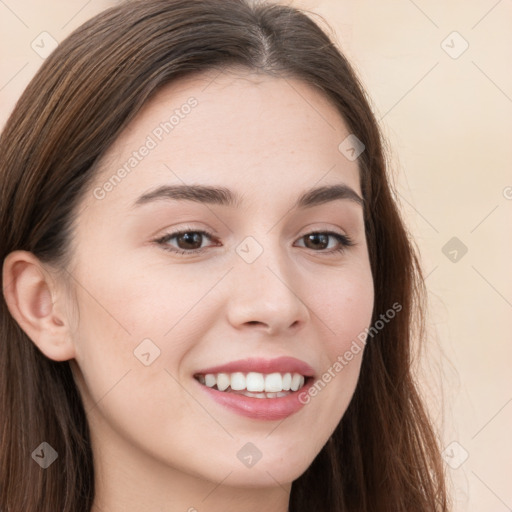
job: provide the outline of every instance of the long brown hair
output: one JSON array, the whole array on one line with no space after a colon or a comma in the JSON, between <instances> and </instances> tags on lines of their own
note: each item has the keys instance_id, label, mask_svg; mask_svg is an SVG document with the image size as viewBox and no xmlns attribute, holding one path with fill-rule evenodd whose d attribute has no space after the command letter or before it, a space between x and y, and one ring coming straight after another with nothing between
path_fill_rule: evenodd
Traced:
<instances>
[{"instance_id":1,"label":"long brown hair","mask_svg":"<svg viewBox=\"0 0 512 512\"><path fill-rule=\"evenodd\" d=\"M66 39L44 63L19 100L0 138L0 262L13 250L27 250L54 268L65 268L70 260L69 244L77 208L102 156L140 109L162 86L191 73L239 66L280 77L294 77L312 85L337 108L349 128L366 147L358 159L362 192L365 200L364 218L375 290L373 322L395 302L402 306L400 313L369 341L364 352L359 380L351 402L335 432L307 470L291 486L290 511L359 512L419 512L448 511L448 502L438 440L419 393L412 370L413 340L423 332L422 309L426 295L416 254L394 200L380 131L357 76L338 48L310 17L293 7L240 0L138 0L118 5L89 20ZM4 297L1 304L0 347L0 509L4 512L90 512L94 497L94 470L87 419L68 361L58 362L45 357L9 314ZM31 458L31 453L44 440L59 453L59 463L42 470Z\"/></svg>"}]
</instances>

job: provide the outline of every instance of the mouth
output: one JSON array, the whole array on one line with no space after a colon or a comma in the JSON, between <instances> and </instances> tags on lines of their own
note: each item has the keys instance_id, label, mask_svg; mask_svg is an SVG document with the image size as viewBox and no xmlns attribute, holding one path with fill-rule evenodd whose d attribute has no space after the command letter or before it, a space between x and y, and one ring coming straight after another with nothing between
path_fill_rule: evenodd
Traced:
<instances>
[{"instance_id":1,"label":"mouth","mask_svg":"<svg viewBox=\"0 0 512 512\"><path fill-rule=\"evenodd\" d=\"M249 358L207 368L199 369L193 374L195 381L207 397L226 409L237 414L259 421L268 421L281 420L299 412L304 406L306 402L301 400L301 396L308 393L309 389L313 384L315 372L311 366L305 362L293 357L282 356L275 358Z\"/></svg>"},{"instance_id":2,"label":"mouth","mask_svg":"<svg viewBox=\"0 0 512 512\"><path fill-rule=\"evenodd\" d=\"M252 398L263 399L270 399L283 398L301 390L308 385L312 378L295 372L275 372L271 373L249 372L236 372L230 373L220 372L218 373L195 374L194 377L200 384L217 391L241 395Z\"/></svg>"}]
</instances>

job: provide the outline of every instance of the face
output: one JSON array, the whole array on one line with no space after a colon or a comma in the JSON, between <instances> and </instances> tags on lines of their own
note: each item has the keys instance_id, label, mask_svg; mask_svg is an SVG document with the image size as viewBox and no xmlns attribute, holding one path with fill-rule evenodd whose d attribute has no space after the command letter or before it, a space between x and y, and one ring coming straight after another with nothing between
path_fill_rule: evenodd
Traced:
<instances>
[{"instance_id":1,"label":"face","mask_svg":"<svg viewBox=\"0 0 512 512\"><path fill-rule=\"evenodd\" d=\"M357 162L346 158L337 147L350 133L336 109L317 91L301 81L231 71L218 76L207 74L184 79L158 92L109 150L92 186L83 199L74 228L72 267L78 314L73 336L76 355L72 368L84 400L95 451L132 467L156 465L216 483L228 475L232 485L261 486L292 482L306 470L339 423L356 388L363 350L353 350L355 340L371 321L374 294L364 227ZM334 187L330 193L303 195L318 187ZM242 394L249 387L253 396Z\"/></svg>"}]
</instances>

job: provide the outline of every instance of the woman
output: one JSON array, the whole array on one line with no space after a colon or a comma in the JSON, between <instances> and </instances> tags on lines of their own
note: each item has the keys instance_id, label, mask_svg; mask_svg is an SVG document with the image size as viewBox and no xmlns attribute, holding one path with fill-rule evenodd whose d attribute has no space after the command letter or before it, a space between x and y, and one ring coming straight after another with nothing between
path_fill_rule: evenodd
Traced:
<instances>
[{"instance_id":1,"label":"woman","mask_svg":"<svg viewBox=\"0 0 512 512\"><path fill-rule=\"evenodd\" d=\"M5 511L241 511L447 511L448 506L437 439L417 390L410 365L414 327L421 333L422 279L417 259L391 194L378 126L354 72L332 42L306 15L291 7L238 0L154 0L123 3L93 18L68 37L46 61L20 99L1 136L1 215L4 298L0 334L2 441L0 508Z\"/></svg>"}]
</instances>

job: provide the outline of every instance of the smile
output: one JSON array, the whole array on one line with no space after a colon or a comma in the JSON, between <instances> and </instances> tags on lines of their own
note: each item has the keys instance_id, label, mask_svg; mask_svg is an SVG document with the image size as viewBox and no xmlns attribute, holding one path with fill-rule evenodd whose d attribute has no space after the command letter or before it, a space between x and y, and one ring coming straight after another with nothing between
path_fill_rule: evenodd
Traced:
<instances>
[{"instance_id":1,"label":"smile","mask_svg":"<svg viewBox=\"0 0 512 512\"><path fill-rule=\"evenodd\" d=\"M234 393L253 398L266 398L271 399L284 397L302 388L306 382L306 377L300 374L287 372L283 373L276 372L268 374L256 372L233 372L235 373L199 374L194 377L202 384L210 388L223 392Z\"/></svg>"}]
</instances>

